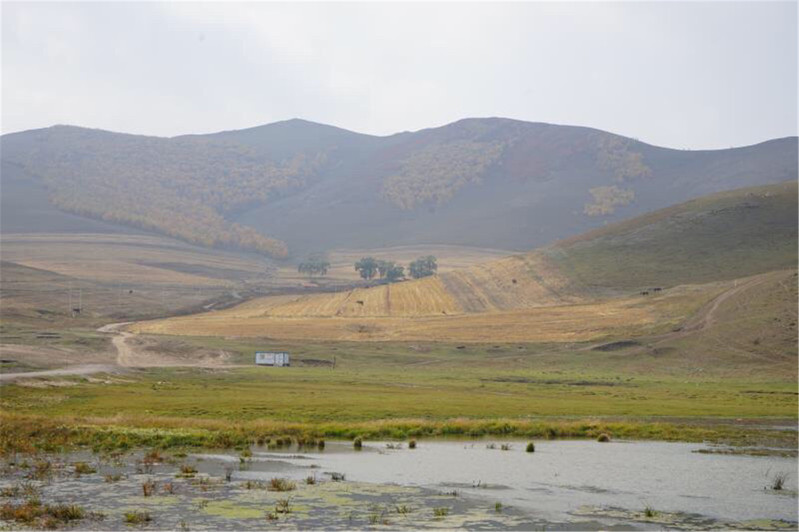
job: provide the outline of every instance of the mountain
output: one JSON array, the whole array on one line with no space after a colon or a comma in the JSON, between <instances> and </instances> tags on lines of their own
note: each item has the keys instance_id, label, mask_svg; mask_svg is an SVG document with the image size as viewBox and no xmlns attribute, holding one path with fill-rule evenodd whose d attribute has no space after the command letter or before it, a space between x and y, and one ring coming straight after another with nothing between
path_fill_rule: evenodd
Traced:
<instances>
[{"instance_id":1,"label":"mountain","mask_svg":"<svg viewBox=\"0 0 799 532\"><path fill-rule=\"evenodd\" d=\"M243 130L168 138L149 137L62 126L5 135L1 137L4 205L13 207L2 215L2 230L62 231L58 214L48 212L31 225L19 221L30 217L24 209L14 208L28 191L36 191L37 199L46 196L53 210L171 235L201 245L255 250L280 258L336 248L366 248L423 244L452 244L521 250L533 248L626 218L714 192L797 179L797 138L777 139L750 147L705 151L685 151L657 147L595 129L492 118L463 120L441 127L383 137L370 136L307 121L291 120Z\"/></svg>"}]
</instances>

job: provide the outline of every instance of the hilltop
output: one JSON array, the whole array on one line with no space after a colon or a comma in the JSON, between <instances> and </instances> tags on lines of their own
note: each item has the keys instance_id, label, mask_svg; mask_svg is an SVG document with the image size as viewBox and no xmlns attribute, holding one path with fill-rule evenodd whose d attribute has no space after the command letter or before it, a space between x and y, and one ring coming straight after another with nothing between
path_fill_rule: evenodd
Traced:
<instances>
[{"instance_id":1,"label":"hilltop","mask_svg":"<svg viewBox=\"0 0 799 532\"><path fill-rule=\"evenodd\" d=\"M797 179L797 138L778 139L747 147L706 151L687 151L662 148L596 129L493 118L466 119L436 128L378 138L297 119L236 131L165 138L130 135L63 125L2 136L3 189L2 229L4 233L78 232L154 231L205 246L253 250L279 258L338 248L379 248L404 245L459 245L512 250L530 249L642 213L714 192ZM34 200L36 209L24 207Z\"/></svg>"}]
</instances>

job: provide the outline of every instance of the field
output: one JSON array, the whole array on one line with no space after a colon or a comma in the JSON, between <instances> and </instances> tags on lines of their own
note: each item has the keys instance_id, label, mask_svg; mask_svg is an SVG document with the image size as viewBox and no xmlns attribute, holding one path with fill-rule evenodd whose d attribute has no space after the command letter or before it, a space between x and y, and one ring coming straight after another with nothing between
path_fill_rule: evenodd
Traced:
<instances>
[{"instance_id":1,"label":"field","mask_svg":"<svg viewBox=\"0 0 799 532\"><path fill-rule=\"evenodd\" d=\"M762 426L795 424L797 407L795 338L796 272L781 271L715 287L719 295L704 305L677 326L635 338L602 332L603 341L512 342L507 339L492 342L454 344L444 341L389 341L355 342L265 337L136 335L127 339L133 353L132 365L151 366L139 369L123 367L89 377L80 375L22 379L3 387L1 405L11 437L50 421L85 427L79 438L108 438L107 433L129 434L130 429L160 427L165 432L136 434L147 441L207 441L220 433L242 439L257 434L323 434L329 437L390 437L499 434L540 437L589 437L605 430L619 437L759 443L795 447L796 432L763 430ZM250 366L253 352L260 349L290 350L294 365L290 368L258 368ZM202 353L225 352L223 363L197 369ZM158 355L174 362L183 359L183 367L153 367L151 356ZM683 307L686 296L661 295L661 306ZM168 440L184 430L194 431L183 439ZM655 298L637 304L656 308ZM694 293L707 298L706 287ZM629 332L629 316L622 331Z\"/></svg>"},{"instance_id":2,"label":"field","mask_svg":"<svg viewBox=\"0 0 799 532\"><path fill-rule=\"evenodd\" d=\"M56 420L78 426L242 431L246 434L319 433L332 437L350 437L355 434L404 438L410 435L479 434L554 435L587 437L606 430L618 437L730 441L743 442L766 438L782 445L792 445L796 433L764 432L748 426L792 423L796 413L795 377L784 363L779 374L757 371L762 366L749 362L755 371L739 368L736 376L721 376L710 368L706 373L676 366L669 372L658 371L664 362L633 347L605 351L583 344L499 344L462 346L437 343L387 343L303 342L185 337L159 339L204 349L225 348L232 364L250 362L254 349L290 349L296 363L290 368L152 368L111 374L22 380L3 388L2 407L4 412Z\"/></svg>"}]
</instances>

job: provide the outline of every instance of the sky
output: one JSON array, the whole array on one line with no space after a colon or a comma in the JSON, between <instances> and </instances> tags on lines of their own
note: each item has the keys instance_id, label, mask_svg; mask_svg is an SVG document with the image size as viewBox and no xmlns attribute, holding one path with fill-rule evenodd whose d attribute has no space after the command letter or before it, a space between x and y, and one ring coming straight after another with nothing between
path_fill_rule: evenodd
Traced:
<instances>
[{"instance_id":1,"label":"sky","mask_svg":"<svg viewBox=\"0 0 799 532\"><path fill-rule=\"evenodd\" d=\"M439 126L466 117L499 116L524 120L595 127L665 147L697 149L727 148L797 134L797 1L693 2L363 3L282 3L104 2L82 3L2 2L1 130L5 133L64 123L130 133L164 136L245 128L296 117L375 135Z\"/></svg>"}]
</instances>

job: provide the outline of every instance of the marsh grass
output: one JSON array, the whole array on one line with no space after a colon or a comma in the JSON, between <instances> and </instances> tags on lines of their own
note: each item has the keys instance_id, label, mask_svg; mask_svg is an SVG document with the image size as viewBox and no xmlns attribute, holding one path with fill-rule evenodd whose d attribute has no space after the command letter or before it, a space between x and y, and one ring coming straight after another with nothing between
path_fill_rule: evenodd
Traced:
<instances>
[{"instance_id":1,"label":"marsh grass","mask_svg":"<svg viewBox=\"0 0 799 532\"><path fill-rule=\"evenodd\" d=\"M133 511L124 513L124 519L125 523L137 525L147 523L152 521L152 516L148 511L140 510Z\"/></svg>"},{"instance_id":2,"label":"marsh grass","mask_svg":"<svg viewBox=\"0 0 799 532\"><path fill-rule=\"evenodd\" d=\"M670 441L748 442L763 440L788 448L797 446L797 433L777 434L773 431L717 425L708 426L636 421L605 422L593 420L584 421L564 420L464 419L431 420L423 419L401 419L349 422L333 422L322 424L290 423L273 421L231 422L220 420L175 418L171 417L89 418L23 416L2 412L0 416L0 455L8 456L14 453L35 453L41 451L60 451L82 447L105 451L117 451L143 447L176 448L209 448L226 449L241 445L260 435L292 432L318 431L331 438L353 439L353 446L362 445L364 439L404 438L412 432L415 436L476 438L493 435L554 439L559 438L595 438L601 433L614 434L617 438ZM52 465L45 460L33 465L29 473L30 478L45 479L52 473ZM144 473L151 472L152 463L141 465ZM487 449L496 448L494 444L488 444ZM268 445L277 444L273 439Z\"/></svg>"},{"instance_id":3,"label":"marsh grass","mask_svg":"<svg viewBox=\"0 0 799 532\"><path fill-rule=\"evenodd\" d=\"M120 481L123 477L123 475L119 473L115 473L111 474L106 474L104 477L104 482L108 483L112 483Z\"/></svg>"},{"instance_id":4,"label":"marsh grass","mask_svg":"<svg viewBox=\"0 0 799 532\"><path fill-rule=\"evenodd\" d=\"M774 475L771 482L771 489L776 491L780 491L784 489L786 483L789 476L788 472L782 472Z\"/></svg>"},{"instance_id":5,"label":"marsh grass","mask_svg":"<svg viewBox=\"0 0 799 532\"><path fill-rule=\"evenodd\" d=\"M526 449L525 449L527 453L531 453L535 452L535 445L533 442L529 442L526 446Z\"/></svg>"},{"instance_id":6,"label":"marsh grass","mask_svg":"<svg viewBox=\"0 0 799 532\"><path fill-rule=\"evenodd\" d=\"M503 506L501 502L496 502L495 505L495 512L497 513L501 513L503 509Z\"/></svg>"},{"instance_id":7,"label":"marsh grass","mask_svg":"<svg viewBox=\"0 0 799 532\"><path fill-rule=\"evenodd\" d=\"M142 484L142 492L144 497L149 497L155 493L157 487L157 483L151 479L149 479Z\"/></svg>"},{"instance_id":8,"label":"marsh grass","mask_svg":"<svg viewBox=\"0 0 799 532\"><path fill-rule=\"evenodd\" d=\"M502 444L501 443L500 450L504 451L508 451L512 449L512 444L506 443Z\"/></svg>"},{"instance_id":9,"label":"marsh grass","mask_svg":"<svg viewBox=\"0 0 799 532\"><path fill-rule=\"evenodd\" d=\"M276 501L275 512L277 514L289 514L292 512L291 503L291 498L285 498L283 499L279 499Z\"/></svg>"},{"instance_id":10,"label":"marsh grass","mask_svg":"<svg viewBox=\"0 0 799 532\"><path fill-rule=\"evenodd\" d=\"M43 459L35 462L33 467L29 470L28 477L35 480L48 480L54 473L54 468L53 463L49 460Z\"/></svg>"},{"instance_id":11,"label":"marsh grass","mask_svg":"<svg viewBox=\"0 0 799 532\"><path fill-rule=\"evenodd\" d=\"M292 491L296 489L296 483L286 478L275 477L269 480L267 487L269 491L281 492Z\"/></svg>"},{"instance_id":12,"label":"marsh grass","mask_svg":"<svg viewBox=\"0 0 799 532\"><path fill-rule=\"evenodd\" d=\"M654 509L651 505L646 505L645 509L644 510L644 516L647 518L653 518L657 516L658 515L658 511Z\"/></svg>"},{"instance_id":13,"label":"marsh grass","mask_svg":"<svg viewBox=\"0 0 799 532\"><path fill-rule=\"evenodd\" d=\"M450 509L447 507L434 507L433 510L433 515L435 519L441 519L449 515Z\"/></svg>"},{"instance_id":14,"label":"marsh grass","mask_svg":"<svg viewBox=\"0 0 799 532\"><path fill-rule=\"evenodd\" d=\"M87 512L80 506L71 504L43 505L38 498L27 500L18 504L6 503L0 507L0 520L19 523L32 528L49 529L62 527L73 521L81 520L87 517ZM92 514L93 517L100 518L101 514Z\"/></svg>"},{"instance_id":15,"label":"marsh grass","mask_svg":"<svg viewBox=\"0 0 799 532\"><path fill-rule=\"evenodd\" d=\"M182 464L180 467L180 472L177 476L181 478L194 478L198 471L194 466L187 464Z\"/></svg>"},{"instance_id":16,"label":"marsh grass","mask_svg":"<svg viewBox=\"0 0 799 532\"><path fill-rule=\"evenodd\" d=\"M86 462L74 462L74 471L77 476L96 473L96 469Z\"/></svg>"},{"instance_id":17,"label":"marsh grass","mask_svg":"<svg viewBox=\"0 0 799 532\"><path fill-rule=\"evenodd\" d=\"M600 442L610 442L611 438L610 437L607 433L602 433L597 437L597 441Z\"/></svg>"},{"instance_id":18,"label":"marsh grass","mask_svg":"<svg viewBox=\"0 0 799 532\"><path fill-rule=\"evenodd\" d=\"M409 506L405 505L397 505L395 509L397 513L401 515L406 516L412 512L412 510Z\"/></svg>"},{"instance_id":19,"label":"marsh grass","mask_svg":"<svg viewBox=\"0 0 799 532\"><path fill-rule=\"evenodd\" d=\"M250 490L262 489L266 489L266 484L260 481L252 480L247 480L244 484L245 489Z\"/></svg>"}]
</instances>

